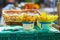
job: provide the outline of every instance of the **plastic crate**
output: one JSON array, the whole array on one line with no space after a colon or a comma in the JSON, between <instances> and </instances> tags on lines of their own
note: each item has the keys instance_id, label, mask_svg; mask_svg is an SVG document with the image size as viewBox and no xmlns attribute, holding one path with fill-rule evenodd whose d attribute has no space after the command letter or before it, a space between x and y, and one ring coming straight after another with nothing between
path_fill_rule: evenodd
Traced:
<instances>
[{"instance_id":1,"label":"plastic crate","mask_svg":"<svg viewBox=\"0 0 60 40\"><path fill-rule=\"evenodd\" d=\"M60 40L60 36L57 35L60 35L60 34L55 35L55 33L38 33L38 37L37 40Z\"/></svg>"},{"instance_id":2,"label":"plastic crate","mask_svg":"<svg viewBox=\"0 0 60 40\"><path fill-rule=\"evenodd\" d=\"M33 33L29 34L23 33L13 33L7 34L8 33L4 34L0 34L0 40L60 40L60 33Z\"/></svg>"},{"instance_id":3,"label":"plastic crate","mask_svg":"<svg viewBox=\"0 0 60 40\"><path fill-rule=\"evenodd\" d=\"M20 29L19 31L13 31L9 32L5 31L6 32L0 32L0 40L60 40L60 33L48 32L40 32L40 30L41 29L37 28L37 26L35 26L36 30L35 28L33 32L32 30L30 31L25 31Z\"/></svg>"},{"instance_id":4,"label":"plastic crate","mask_svg":"<svg viewBox=\"0 0 60 40\"><path fill-rule=\"evenodd\" d=\"M19 32L15 34L17 34L17 37L16 35L17 40L37 40L37 35L39 34L35 31L30 31L28 32L28 31L20 33Z\"/></svg>"},{"instance_id":5,"label":"plastic crate","mask_svg":"<svg viewBox=\"0 0 60 40\"><path fill-rule=\"evenodd\" d=\"M9 37L0 37L0 40L10 40Z\"/></svg>"},{"instance_id":6,"label":"plastic crate","mask_svg":"<svg viewBox=\"0 0 60 40\"><path fill-rule=\"evenodd\" d=\"M0 33L0 40L10 40L10 33Z\"/></svg>"}]
</instances>

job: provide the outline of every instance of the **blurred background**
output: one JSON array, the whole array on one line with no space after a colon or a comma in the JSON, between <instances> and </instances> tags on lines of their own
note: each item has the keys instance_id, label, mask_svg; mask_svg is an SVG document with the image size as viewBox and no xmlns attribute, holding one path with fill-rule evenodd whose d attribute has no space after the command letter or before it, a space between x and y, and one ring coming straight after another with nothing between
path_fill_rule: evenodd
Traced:
<instances>
[{"instance_id":1,"label":"blurred background","mask_svg":"<svg viewBox=\"0 0 60 40\"><path fill-rule=\"evenodd\" d=\"M56 4L57 0L0 0L0 7L4 7L8 4L13 4L17 2L19 3L24 2L32 2L40 4L43 4L47 7L51 7L56 6Z\"/></svg>"},{"instance_id":2,"label":"blurred background","mask_svg":"<svg viewBox=\"0 0 60 40\"><path fill-rule=\"evenodd\" d=\"M56 8L57 4L57 1L59 0L0 0L0 17L1 19L2 10L10 10L15 8L12 6L19 7L16 9L20 9L25 3L29 4L27 3L33 3L38 5L37 9L39 6L39 9L43 10L49 13L54 14L57 12L57 6ZM19 4L19 5L18 6L18 4ZM31 6L31 5L30 4L30 6ZM24 7L23 6L23 8L24 8Z\"/></svg>"}]
</instances>

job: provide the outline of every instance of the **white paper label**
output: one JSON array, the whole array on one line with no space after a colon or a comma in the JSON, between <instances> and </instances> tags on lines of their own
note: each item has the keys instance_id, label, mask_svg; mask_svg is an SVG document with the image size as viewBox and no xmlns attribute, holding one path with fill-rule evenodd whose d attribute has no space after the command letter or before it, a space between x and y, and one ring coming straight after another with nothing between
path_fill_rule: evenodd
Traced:
<instances>
[{"instance_id":1,"label":"white paper label","mask_svg":"<svg viewBox=\"0 0 60 40\"><path fill-rule=\"evenodd\" d=\"M24 29L29 30L33 29L34 25L35 24L23 24Z\"/></svg>"}]
</instances>

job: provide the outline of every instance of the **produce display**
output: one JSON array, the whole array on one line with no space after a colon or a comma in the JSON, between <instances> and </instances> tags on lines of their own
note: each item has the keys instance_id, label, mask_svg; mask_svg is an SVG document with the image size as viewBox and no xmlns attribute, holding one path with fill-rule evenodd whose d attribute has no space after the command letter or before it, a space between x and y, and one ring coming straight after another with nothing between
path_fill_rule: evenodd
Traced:
<instances>
[{"instance_id":1,"label":"produce display","mask_svg":"<svg viewBox=\"0 0 60 40\"><path fill-rule=\"evenodd\" d=\"M26 10L21 10L23 11L19 10L7 10L3 12L3 15L5 22L8 26L9 25L13 24L11 25L15 24L16 26L16 24L20 25L20 23L23 24L20 22L34 22L35 20L35 18L36 16L31 16L30 17L31 13L28 14L29 11L32 12L34 12L33 10L28 10L28 11ZM32 15L34 15L34 13L33 14ZM30 14L30 15L29 15L29 14Z\"/></svg>"},{"instance_id":2,"label":"produce display","mask_svg":"<svg viewBox=\"0 0 60 40\"><path fill-rule=\"evenodd\" d=\"M30 30L34 28L34 24L40 25L39 26L41 26L39 22L44 22L44 23L47 23L48 22L52 23L54 21L58 19L58 15L51 15L51 14L47 14L46 12L42 12L39 15L38 13L36 14L36 12L34 12L33 10L31 11L32 10L24 11L24 10L23 11L17 11L15 10L15 11L10 10L10 11L6 11L3 13L3 17L4 17L5 22L7 25L22 25L24 27L24 29L26 29L26 30ZM37 23L35 23L36 21ZM35 10L36 11L36 10ZM24 11L24 12L23 11ZM33 13L32 12L33 12ZM37 14L38 14L38 15Z\"/></svg>"},{"instance_id":3,"label":"produce display","mask_svg":"<svg viewBox=\"0 0 60 40\"><path fill-rule=\"evenodd\" d=\"M17 16L13 15L15 16L10 15L12 16L5 15L4 18L5 22L21 22L22 18L22 16L18 15L19 16L15 15Z\"/></svg>"},{"instance_id":4,"label":"produce display","mask_svg":"<svg viewBox=\"0 0 60 40\"><path fill-rule=\"evenodd\" d=\"M23 21L21 22L35 22L36 18L36 16L31 16L27 14L24 14L23 17Z\"/></svg>"},{"instance_id":5,"label":"produce display","mask_svg":"<svg viewBox=\"0 0 60 40\"><path fill-rule=\"evenodd\" d=\"M39 9L41 7L37 4L31 3L27 3L24 5L25 9Z\"/></svg>"},{"instance_id":6,"label":"produce display","mask_svg":"<svg viewBox=\"0 0 60 40\"><path fill-rule=\"evenodd\" d=\"M35 22L37 20L40 22L52 22L56 20L57 20L58 16L59 15L54 15L48 14L45 12L39 13L41 14L36 15L32 13L33 14L29 13L31 14L26 13L22 13L19 11L14 12L16 11L8 11L3 14L3 15L5 22ZM35 15L35 16L34 17L34 15Z\"/></svg>"},{"instance_id":7,"label":"produce display","mask_svg":"<svg viewBox=\"0 0 60 40\"><path fill-rule=\"evenodd\" d=\"M53 15L45 13L47 12L43 12L38 16L37 20L40 22L52 22L58 19L58 15Z\"/></svg>"},{"instance_id":8,"label":"produce display","mask_svg":"<svg viewBox=\"0 0 60 40\"><path fill-rule=\"evenodd\" d=\"M53 22L54 24L54 20L55 22L58 18L58 15L53 15L49 14L46 12L41 12L41 13L37 18L37 25L40 29L41 28L42 31L51 31L49 30L52 25Z\"/></svg>"},{"instance_id":9,"label":"produce display","mask_svg":"<svg viewBox=\"0 0 60 40\"><path fill-rule=\"evenodd\" d=\"M15 10L7 10L5 11L4 9L3 13L3 17L5 21L6 24L9 25L13 25L11 24L18 25L19 25L21 21L22 20L20 20L22 16L20 15L21 13L21 11Z\"/></svg>"}]
</instances>

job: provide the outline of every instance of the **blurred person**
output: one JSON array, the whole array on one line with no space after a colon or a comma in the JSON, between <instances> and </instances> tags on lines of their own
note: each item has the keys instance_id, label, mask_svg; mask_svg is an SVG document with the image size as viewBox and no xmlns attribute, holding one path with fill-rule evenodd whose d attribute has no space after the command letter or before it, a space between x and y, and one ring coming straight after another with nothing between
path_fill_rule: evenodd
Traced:
<instances>
[{"instance_id":1,"label":"blurred person","mask_svg":"<svg viewBox=\"0 0 60 40\"><path fill-rule=\"evenodd\" d=\"M13 8L16 4L17 3L25 2L25 0L6 0L6 5L3 9L3 10L7 10Z\"/></svg>"},{"instance_id":2,"label":"blurred person","mask_svg":"<svg viewBox=\"0 0 60 40\"><path fill-rule=\"evenodd\" d=\"M56 0L50 0L50 7L56 7Z\"/></svg>"},{"instance_id":3,"label":"blurred person","mask_svg":"<svg viewBox=\"0 0 60 40\"><path fill-rule=\"evenodd\" d=\"M24 0L7 0L8 3L14 3L19 2L17 3L24 2L26 1Z\"/></svg>"},{"instance_id":4,"label":"blurred person","mask_svg":"<svg viewBox=\"0 0 60 40\"><path fill-rule=\"evenodd\" d=\"M42 8L45 8L45 5L44 4L40 4L41 9Z\"/></svg>"},{"instance_id":5,"label":"blurred person","mask_svg":"<svg viewBox=\"0 0 60 40\"><path fill-rule=\"evenodd\" d=\"M46 4L40 4L40 11L45 11L46 6L44 5Z\"/></svg>"},{"instance_id":6,"label":"blurred person","mask_svg":"<svg viewBox=\"0 0 60 40\"><path fill-rule=\"evenodd\" d=\"M6 0L6 6L1 10L10 10L13 6L14 8L14 4L16 3L16 0Z\"/></svg>"},{"instance_id":7,"label":"blurred person","mask_svg":"<svg viewBox=\"0 0 60 40\"><path fill-rule=\"evenodd\" d=\"M9 3L15 3L15 0L6 0L8 4Z\"/></svg>"},{"instance_id":8,"label":"blurred person","mask_svg":"<svg viewBox=\"0 0 60 40\"><path fill-rule=\"evenodd\" d=\"M48 7L50 7L50 0L44 0L44 4Z\"/></svg>"},{"instance_id":9,"label":"blurred person","mask_svg":"<svg viewBox=\"0 0 60 40\"><path fill-rule=\"evenodd\" d=\"M52 7L56 7L56 0L44 0L44 3L47 5L45 6Z\"/></svg>"}]
</instances>

